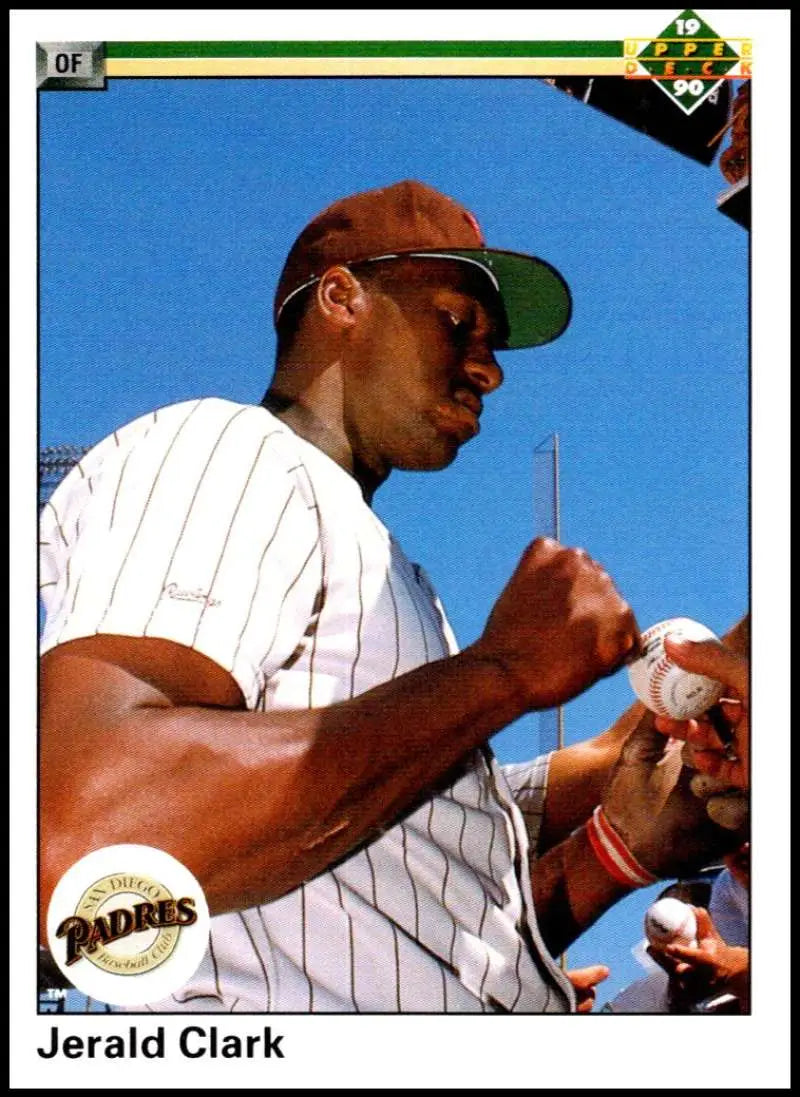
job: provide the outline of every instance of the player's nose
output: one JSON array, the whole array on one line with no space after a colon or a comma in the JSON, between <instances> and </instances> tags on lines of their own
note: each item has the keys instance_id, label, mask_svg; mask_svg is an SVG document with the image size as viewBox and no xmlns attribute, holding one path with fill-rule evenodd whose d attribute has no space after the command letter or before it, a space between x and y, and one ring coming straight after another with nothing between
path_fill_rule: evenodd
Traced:
<instances>
[{"instance_id":1,"label":"player's nose","mask_svg":"<svg viewBox=\"0 0 800 1097\"><path fill-rule=\"evenodd\" d=\"M490 350L486 349L480 351L474 350L468 354L464 363L464 371L471 382L481 394L488 394L500 387L504 379L504 374L498 362Z\"/></svg>"}]
</instances>

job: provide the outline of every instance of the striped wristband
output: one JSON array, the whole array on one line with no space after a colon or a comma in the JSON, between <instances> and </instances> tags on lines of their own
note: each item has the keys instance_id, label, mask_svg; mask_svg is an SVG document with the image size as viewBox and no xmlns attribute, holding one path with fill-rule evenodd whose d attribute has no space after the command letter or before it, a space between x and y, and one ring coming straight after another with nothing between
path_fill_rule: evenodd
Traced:
<instances>
[{"instance_id":1,"label":"striped wristband","mask_svg":"<svg viewBox=\"0 0 800 1097\"><path fill-rule=\"evenodd\" d=\"M602 807L598 805L586 825L587 833L592 848L598 860L609 875L619 883L631 888L642 887L655 883L657 879L638 863L615 830L611 826L604 813Z\"/></svg>"}]
</instances>

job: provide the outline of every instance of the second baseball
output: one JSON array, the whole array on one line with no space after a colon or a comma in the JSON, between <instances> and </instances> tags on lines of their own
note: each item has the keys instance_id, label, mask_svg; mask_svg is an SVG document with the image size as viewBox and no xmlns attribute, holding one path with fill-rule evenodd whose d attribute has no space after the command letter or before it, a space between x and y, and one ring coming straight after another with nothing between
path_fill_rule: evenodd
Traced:
<instances>
[{"instance_id":1,"label":"second baseball","mask_svg":"<svg viewBox=\"0 0 800 1097\"><path fill-rule=\"evenodd\" d=\"M697 946L697 927L695 915L691 906L677 899L668 897L656 901L647 910L644 921L645 933L651 945L660 948L672 943L693 947Z\"/></svg>"},{"instance_id":2,"label":"second baseball","mask_svg":"<svg viewBox=\"0 0 800 1097\"><path fill-rule=\"evenodd\" d=\"M721 683L702 675L689 672L679 667L668 658L663 643L666 636L694 641L717 639L714 633L703 625L688 618L672 618L654 625L642 634L642 654L628 668L631 685L638 698L653 712L681 720L694 718L702 714L721 697L723 690Z\"/></svg>"}]
</instances>

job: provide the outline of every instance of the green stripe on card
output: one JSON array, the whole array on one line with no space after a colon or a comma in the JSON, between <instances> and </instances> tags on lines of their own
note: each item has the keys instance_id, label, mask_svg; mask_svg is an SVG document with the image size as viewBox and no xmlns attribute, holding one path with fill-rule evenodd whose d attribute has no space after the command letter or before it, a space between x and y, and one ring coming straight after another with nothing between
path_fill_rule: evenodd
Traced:
<instances>
[{"instance_id":1,"label":"green stripe on card","mask_svg":"<svg viewBox=\"0 0 800 1097\"><path fill-rule=\"evenodd\" d=\"M570 42L562 41L512 41L508 42L464 41L437 42L433 41L319 42L184 42L105 42L105 56L110 59L315 57L452 57L456 58L485 57L619 58L623 56L623 43L619 41Z\"/></svg>"}]
</instances>

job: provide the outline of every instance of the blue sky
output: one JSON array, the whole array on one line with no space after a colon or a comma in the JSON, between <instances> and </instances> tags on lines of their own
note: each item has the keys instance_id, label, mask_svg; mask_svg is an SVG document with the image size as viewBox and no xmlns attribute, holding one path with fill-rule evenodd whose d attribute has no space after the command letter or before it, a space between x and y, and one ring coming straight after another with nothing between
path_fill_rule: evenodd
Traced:
<instances>
[{"instance_id":1,"label":"blue sky","mask_svg":"<svg viewBox=\"0 0 800 1097\"><path fill-rule=\"evenodd\" d=\"M271 294L288 248L306 220L341 195L408 177L422 178L473 209L491 245L538 254L563 271L574 296L573 320L564 337L542 349L503 354L506 384L487 401L480 437L464 449L452 468L434 475L394 473L374 504L411 556L431 573L462 645L475 639L534 528L533 448L554 431L560 436L561 540L584 547L608 569L644 627L668 616L690 616L721 632L747 609L749 577L748 450L749 434L748 233L717 210L716 199L727 186L716 164L701 166L535 79L319 79L111 80L104 94L40 94L40 443L90 443L150 408L206 393L257 402L267 384L273 359ZM641 915L654 891L647 890L621 903L569 950L570 965L604 961L613 968L600 1002L641 973L629 950L641 937ZM592 688L565 709L566 741L584 738L606 727L633 698L624 672ZM500 760L518 760L537 752L538 719L530 716L495 738Z\"/></svg>"}]
</instances>

